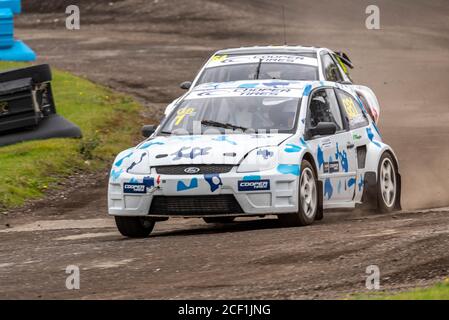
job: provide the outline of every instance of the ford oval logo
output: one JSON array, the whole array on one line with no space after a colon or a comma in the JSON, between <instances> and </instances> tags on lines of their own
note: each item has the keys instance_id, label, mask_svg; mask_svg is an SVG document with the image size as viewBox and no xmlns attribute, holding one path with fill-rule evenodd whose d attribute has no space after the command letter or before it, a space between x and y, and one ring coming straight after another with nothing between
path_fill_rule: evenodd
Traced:
<instances>
[{"instance_id":1,"label":"ford oval logo","mask_svg":"<svg viewBox=\"0 0 449 320\"><path fill-rule=\"evenodd\" d=\"M185 173L190 174L195 174L199 172L200 170L200 168L196 167L187 167L189 168L185 168L184 171Z\"/></svg>"}]
</instances>

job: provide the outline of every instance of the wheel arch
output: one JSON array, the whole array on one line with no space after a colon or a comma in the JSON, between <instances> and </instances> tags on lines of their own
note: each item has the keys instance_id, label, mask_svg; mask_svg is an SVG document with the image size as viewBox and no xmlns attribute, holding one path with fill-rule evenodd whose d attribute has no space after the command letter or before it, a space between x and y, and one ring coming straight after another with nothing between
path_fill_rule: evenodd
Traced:
<instances>
[{"instance_id":1,"label":"wheel arch","mask_svg":"<svg viewBox=\"0 0 449 320\"><path fill-rule=\"evenodd\" d=\"M401 203L402 185L401 180L401 176L399 170L399 162L397 157L395 153L392 148L385 144L382 144L380 151L379 147L372 144L368 147L367 157L371 161L367 161L367 165L365 168L364 181L364 187L362 197L362 206L368 208L372 209L377 207L377 187L379 170L378 169L380 160L385 153L387 153L392 157L396 172L398 190L397 188L398 195L395 206L395 209L400 210L402 209Z\"/></svg>"},{"instance_id":2,"label":"wheel arch","mask_svg":"<svg viewBox=\"0 0 449 320\"><path fill-rule=\"evenodd\" d=\"M380 147L370 142L367 146L366 163L365 167L366 171L374 171L377 175L378 168L378 164L380 160L380 159L385 152L389 153L392 157L395 163L395 165L398 175L399 173L399 162L397 157L395 153L391 147L383 143L382 142Z\"/></svg>"},{"instance_id":3,"label":"wheel arch","mask_svg":"<svg viewBox=\"0 0 449 320\"><path fill-rule=\"evenodd\" d=\"M312 154L308 151L306 151L303 155L303 156L301 160L307 160L312 166L317 177L318 179L318 171L315 162L315 160Z\"/></svg>"}]
</instances>

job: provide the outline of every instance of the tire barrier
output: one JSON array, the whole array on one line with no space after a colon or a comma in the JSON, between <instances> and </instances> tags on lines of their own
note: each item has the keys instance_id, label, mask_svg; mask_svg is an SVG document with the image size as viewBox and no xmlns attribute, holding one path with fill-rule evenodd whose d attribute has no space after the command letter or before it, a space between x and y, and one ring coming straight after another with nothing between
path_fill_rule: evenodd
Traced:
<instances>
[{"instance_id":1,"label":"tire barrier","mask_svg":"<svg viewBox=\"0 0 449 320\"><path fill-rule=\"evenodd\" d=\"M68 137L79 138L82 136L80 128L56 114L56 108L53 96L51 83L52 77L50 66L46 64L11 70L0 73L0 146L28 140L53 138L54 137Z\"/></svg>"}]
</instances>

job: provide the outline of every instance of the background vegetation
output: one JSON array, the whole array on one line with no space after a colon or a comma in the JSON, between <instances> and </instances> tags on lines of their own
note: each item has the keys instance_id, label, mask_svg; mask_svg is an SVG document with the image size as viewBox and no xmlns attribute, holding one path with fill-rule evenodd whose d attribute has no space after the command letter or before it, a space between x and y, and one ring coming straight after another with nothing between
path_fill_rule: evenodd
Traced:
<instances>
[{"instance_id":1,"label":"background vegetation","mask_svg":"<svg viewBox=\"0 0 449 320\"><path fill-rule=\"evenodd\" d=\"M99 170L108 167L116 153L132 145L132 137L136 135L141 121L139 115L140 105L126 95L115 93L108 89L81 78L62 71L53 70L53 90L58 113L79 126L83 133L83 139L55 139L31 141L8 146L0 147L0 208L7 208L22 205L25 200L41 197L47 189L55 188L59 180L65 178L76 171L83 171ZM0 70L23 66L23 64L0 62Z\"/></svg>"}]
</instances>

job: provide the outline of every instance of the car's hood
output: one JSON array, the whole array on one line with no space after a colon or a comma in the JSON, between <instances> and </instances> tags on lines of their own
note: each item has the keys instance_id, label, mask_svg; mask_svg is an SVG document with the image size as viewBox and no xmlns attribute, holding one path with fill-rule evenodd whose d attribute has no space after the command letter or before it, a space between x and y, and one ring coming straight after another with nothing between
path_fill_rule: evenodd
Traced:
<instances>
[{"instance_id":1,"label":"car's hood","mask_svg":"<svg viewBox=\"0 0 449 320\"><path fill-rule=\"evenodd\" d=\"M135 148L131 157L130 161L138 161L145 151L150 166L178 165L185 164L238 164L245 156L248 152L259 147L276 146L292 135L290 134L259 134L255 135L247 134L234 134L230 135L208 135L186 136L170 136L166 137L162 136L151 139L141 143Z\"/></svg>"}]
</instances>

